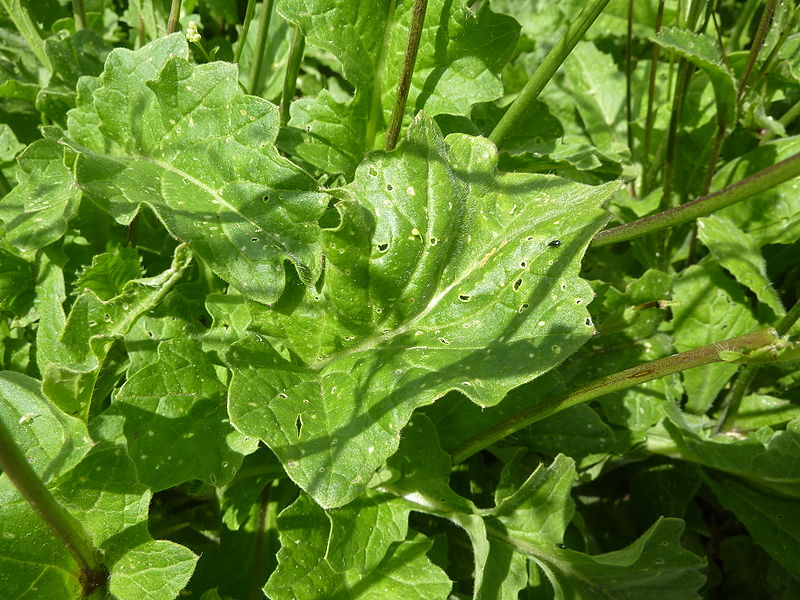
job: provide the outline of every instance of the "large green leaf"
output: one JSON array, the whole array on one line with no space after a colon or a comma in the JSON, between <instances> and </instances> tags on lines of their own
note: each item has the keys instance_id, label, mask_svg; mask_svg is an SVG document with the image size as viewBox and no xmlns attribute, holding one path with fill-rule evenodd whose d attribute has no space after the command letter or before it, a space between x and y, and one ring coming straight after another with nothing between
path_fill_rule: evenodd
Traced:
<instances>
[{"instance_id":1,"label":"large green leaf","mask_svg":"<svg viewBox=\"0 0 800 600\"><path fill-rule=\"evenodd\" d=\"M234 64L217 62L194 66L187 61L188 47L181 33L160 39L135 52L117 48L109 56L103 74L95 80L82 80L77 110L70 111L68 137L79 156L75 172L80 188L122 224L130 223L140 206L150 206L173 236L187 243L220 276L247 295L262 302L274 302L284 288L284 260L291 260L306 283L315 281L320 271L318 219L328 202L325 195L312 191L316 185L307 175L278 154L272 143L279 129L277 107L263 100L241 93Z\"/></svg>"},{"instance_id":2,"label":"large green leaf","mask_svg":"<svg viewBox=\"0 0 800 600\"><path fill-rule=\"evenodd\" d=\"M324 507L341 506L356 497L379 465L396 450L399 434L413 410L456 388L482 407L494 404L510 389L552 368L583 344L594 330L585 307L593 293L576 275L582 254L605 217L599 207L617 187L616 182L593 188L546 176L497 173L495 147L485 139L458 135L449 137L446 146L431 121L418 120L403 147L394 153L377 153L361 166L353 184L338 191L341 225L325 232L327 267L321 289L296 287L271 311L261 311L255 329L280 339L303 362L289 361L256 336L244 341L228 354L235 372L230 389L230 418L244 434L262 438L280 458L292 478Z\"/></svg>"},{"instance_id":3,"label":"large green leaf","mask_svg":"<svg viewBox=\"0 0 800 600\"><path fill-rule=\"evenodd\" d=\"M364 153L382 144L382 135L393 109L403 63L413 5L411 0L384 1L360 0L344 3L333 0L287 0L278 9L288 20L300 26L308 43L331 52L341 62L344 76L357 88L352 103L339 103L326 93L294 103L291 123L303 142L293 139L291 144L302 158L328 171L352 174ZM486 2L475 12L463 1L431 0L428 4L417 57L408 95L408 115L423 110L431 116L438 114L468 115L473 104L493 100L501 96L503 91L498 74L514 50L520 26L510 17L493 13Z\"/></svg>"}]
</instances>

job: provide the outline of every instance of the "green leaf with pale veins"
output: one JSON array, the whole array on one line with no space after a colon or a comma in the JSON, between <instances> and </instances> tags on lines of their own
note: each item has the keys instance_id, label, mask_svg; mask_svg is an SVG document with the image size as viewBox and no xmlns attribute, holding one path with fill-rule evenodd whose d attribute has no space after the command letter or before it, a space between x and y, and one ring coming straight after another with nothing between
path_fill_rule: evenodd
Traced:
<instances>
[{"instance_id":1,"label":"green leaf with pale veins","mask_svg":"<svg viewBox=\"0 0 800 600\"><path fill-rule=\"evenodd\" d=\"M37 356L40 370L44 376L44 393L68 414L80 414L86 420L96 377L113 342L127 333L140 316L156 307L178 281L191 262L191 253L184 244L176 248L171 268L154 277L129 281L123 288L122 293L108 301L102 300L90 289L85 290L75 301L65 321L61 306L58 301L48 306L45 346Z\"/></svg>"},{"instance_id":2,"label":"green leaf with pale veins","mask_svg":"<svg viewBox=\"0 0 800 600\"><path fill-rule=\"evenodd\" d=\"M109 55L103 74L95 80L82 83L87 92L79 96L79 108L70 112L68 140L78 154L76 178L83 191L121 223L128 224L142 205L151 208L173 236L191 245L194 252L208 263L212 270L247 296L263 302L274 302L284 288L284 260L292 261L304 282L311 283L318 278L321 267L318 219L327 205L327 195L316 192L314 180L279 154L272 143L278 131L278 108L263 99L245 95L238 87L236 65L221 62L193 65L187 61L188 49L182 33L161 38L136 52L118 48Z\"/></svg>"},{"instance_id":3,"label":"green leaf with pale veins","mask_svg":"<svg viewBox=\"0 0 800 600\"><path fill-rule=\"evenodd\" d=\"M278 567L263 589L271 600L317 600L321 598L333 598L345 600L384 600L388 598L401 598L409 600L445 600L449 595L451 582L445 573L430 562L426 555L432 542L420 534L413 534L406 540L392 546L382 561L366 574L354 569L339 573L333 570L325 558L329 531L329 525L324 512L308 495L302 495L278 517L278 528L280 532L281 549L278 553Z\"/></svg>"},{"instance_id":4,"label":"green leaf with pale veins","mask_svg":"<svg viewBox=\"0 0 800 600\"><path fill-rule=\"evenodd\" d=\"M92 264L79 273L75 286L78 291L91 290L100 300L109 300L122 292L124 284L131 280L140 278L142 275L141 260L135 248L129 247L121 247L112 252L95 255L92 259Z\"/></svg>"},{"instance_id":5,"label":"green leaf with pale veins","mask_svg":"<svg viewBox=\"0 0 800 600\"><path fill-rule=\"evenodd\" d=\"M759 300L771 307L777 316L785 312L777 293L770 282L767 272L767 265L757 244L730 220L713 214L698 221L698 237L708 247L715 259L741 283L755 293Z\"/></svg>"},{"instance_id":6,"label":"green leaf with pale veins","mask_svg":"<svg viewBox=\"0 0 800 600\"><path fill-rule=\"evenodd\" d=\"M753 315L743 289L716 265L707 263L703 265L694 265L682 271L675 281L672 307L675 347L677 351L682 352L750 332L758 328L758 322ZM688 396L686 408L689 412L701 414L707 411L729 379L739 368L735 365L719 363L684 371L682 375Z\"/></svg>"},{"instance_id":7,"label":"green leaf with pale veins","mask_svg":"<svg viewBox=\"0 0 800 600\"><path fill-rule=\"evenodd\" d=\"M39 140L27 147L18 158L18 185L0 200L0 219L6 239L19 250L34 250L44 247L62 237L69 221L77 210L81 194L75 183L67 161L72 155L56 142L51 140Z\"/></svg>"},{"instance_id":8,"label":"green leaf with pale veins","mask_svg":"<svg viewBox=\"0 0 800 600\"><path fill-rule=\"evenodd\" d=\"M254 439L249 440L233 429L227 419L224 385L218 380L211 359L192 340L175 340L161 343L156 361L138 371L128 380L115 397L115 407L125 419L124 430L128 443L128 452L135 463L140 480L154 490L162 490L193 479L199 479L215 485L225 485L231 480L245 455L255 451L258 441Z\"/></svg>"},{"instance_id":9,"label":"green leaf with pale veins","mask_svg":"<svg viewBox=\"0 0 800 600\"><path fill-rule=\"evenodd\" d=\"M255 336L234 347L228 355L234 370L229 399L231 420L242 433L263 439L280 458L290 476L324 507L340 506L354 499L368 482L372 471L397 449L399 433L416 407L432 402L454 388L482 406L495 405L508 390L551 369L588 340L593 330L586 306L593 292L577 275L582 252L605 218L600 206L617 187L616 182L593 188L549 176L497 173L495 147L485 139L454 134L444 143L434 125L424 118L415 123L408 141L396 153L376 153L360 168L354 183L338 191L341 224L323 235L328 263L321 290L296 287L273 309L254 317L256 331L281 339L303 363L288 361Z\"/></svg>"},{"instance_id":10,"label":"green leaf with pale veins","mask_svg":"<svg viewBox=\"0 0 800 600\"><path fill-rule=\"evenodd\" d=\"M356 87L355 98L349 103L338 103L328 94L301 100L297 108L292 107L290 124L304 141L293 140L292 145L302 158L327 171L352 174L366 152L383 144L383 131L390 120L402 69L414 1L379 2L360 0L344 3L333 0L290 0L281 4L279 11L290 21L299 25L309 44L330 52L341 61L344 77ZM487 2L474 12L465 1L431 0L428 4L407 102L407 120L421 109L431 116L439 114L468 115L473 104L497 99L504 93L498 74L514 51L520 26L510 17L492 12Z\"/></svg>"}]
</instances>

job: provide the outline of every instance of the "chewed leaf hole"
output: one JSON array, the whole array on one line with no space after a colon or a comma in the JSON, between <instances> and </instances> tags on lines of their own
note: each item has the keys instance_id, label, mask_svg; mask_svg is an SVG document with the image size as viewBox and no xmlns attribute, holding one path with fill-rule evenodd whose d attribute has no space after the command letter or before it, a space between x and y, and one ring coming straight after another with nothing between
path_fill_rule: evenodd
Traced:
<instances>
[{"instance_id":1,"label":"chewed leaf hole","mask_svg":"<svg viewBox=\"0 0 800 600\"><path fill-rule=\"evenodd\" d=\"M459 300L463 302L469 302L471 298L470 295L464 294L460 294L459 296Z\"/></svg>"},{"instance_id":2,"label":"chewed leaf hole","mask_svg":"<svg viewBox=\"0 0 800 600\"><path fill-rule=\"evenodd\" d=\"M253 237L252 239L251 237L251 242L256 243L259 241L257 237Z\"/></svg>"},{"instance_id":3,"label":"chewed leaf hole","mask_svg":"<svg viewBox=\"0 0 800 600\"><path fill-rule=\"evenodd\" d=\"M379 252L384 253L388 250L389 246L389 243L381 243L377 245L377 248Z\"/></svg>"},{"instance_id":4,"label":"chewed leaf hole","mask_svg":"<svg viewBox=\"0 0 800 600\"><path fill-rule=\"evenodd\" d=\"M386 186L386 190L390 192L393 191L394 188L393 188L392 184L387 184Z\"/></svg>"},{"instance_id":5,"label":"chewed leaf hole","mask_svg":"<svg viewBox=\"0 0 800 600\"><path fill-rule=\"evenodd\" d=\"M433 246L437 245L438 243L438 239L435 237L431 237L430 240L430 245Z\"/></svg>"},{"instance_id":6,"label":"chewed leaf hole","mask_svg":"<svg viewBox=\"0 0 800 600\"><path fill-rule=\"evenodd\" d=\"M528 309L529 307L530 306L526 303L524 303L520 306L519 311L520 313Z\"/></svg>"},{"instance_id":7,"label":"chewed leaf hole","mask_svg":"<svg viewBox=\"0 0 800 600\"><path fill-rule=\"evenodd\" d=\"M513 288L515 291L519 289L523 282L524 281L520 278L515 281L513 285Z\"/></svg>"},{"instance_id":8,"label":"chewed leaf hole","mask_svg":"<svg viewBox=\"0 0 800 600\"><path fill-rule=\"evenodd\" d=\"M593 322L591 317L587 317L585 320L585 325L588 327L593 327Z\"/></svg>"},{"instance_id":9,"label":"chewed leaf hole","mask_svg":"<svg viewBox=\"0 0 800 600\"><path fill-rule=\"evenodd\" d=\"M368 172L371 176L375 177L378 175L378 171L373 167L369 167Z\"/></svg>"},{"instance_id":10,"label":"chewed leaf hole","mask_svg":"<svg viewBox=\"0 0 800 600\"><path fill-rule=\"evenodd\" d=\"M442 344L449 344L450 342L444 338L440 337L439 340Z\"/></svg>"},{"instance_id":11,"label":"chewed leaf hole","mask_svg":"<svg viewBox=\"0 0 800 600\"><path fill-rule=\"evenodd\" d=\"M295 424L296 429L297 433L297 437L300 438L303 425L301 415L298 415Z\"/></svg>"},{"instance_id":12,"label":"chewed leaf hole","mask_svg":"<svg viewBox=\"0 0 800 600\"><path fill-rule=\"evenodd\" d=\"M523 260L523 261L520 262L520 268L526 268L527 266L527 262Z\"/></svg>"},{"instance_id":13,"label":"chewed leaf hole","mask_svg":"<svg viewBox=\"0 0 800 600\"><path fill-rule=\"evenodd\" d=\"M524 240L529 242L534 240L534 237L532 236L527 236Z\"/></svg>"}]
</instances>

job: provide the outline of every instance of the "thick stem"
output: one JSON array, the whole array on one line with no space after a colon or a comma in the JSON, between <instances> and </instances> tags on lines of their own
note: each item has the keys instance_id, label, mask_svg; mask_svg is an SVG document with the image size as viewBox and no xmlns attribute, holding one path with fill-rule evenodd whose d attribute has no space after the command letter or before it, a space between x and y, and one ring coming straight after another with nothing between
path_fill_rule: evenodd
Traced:
<instances>
[{"instance_id":1,"label":"thick stem","mask_svg":"<svg viewBox=\"0 0 800 600\"><path fill-rule=\"evenodd\" d=\"M616 391L622 390L678 372L716 362L721 362L720 352L728 350L741 351L752 351L769 345L778 340L774 330L762 330L742 336L721 341L713 344L660 359L598 379L566 395L547 398L532 406L495 425L464 443L452 453L453 463L459 463L494 443L515 433L519 430L562 410L581 404Z\"/></svg>"},{"instance_id":2,"label":"thick stem","mask_svg":"<svg viewBox=\"0 0 800 600\"><path fill-rule=\"evenodd\" d=\"M104 584L108 576L100 551L93 545L88 534L78 520L69 513L53 496L32 468L6 428L5 424L0 420L0 467L21 494L47 524L56 536L67 548L79 566L84 590L84 596L88 596L93 590Z\"/></svg>"},{"instance_id":3,"label":"thick stem","mask_svg":"<svg viewBox=\"0 0 800 600\"><path fill-rule=\"evenodd\" d=\"M252 20L256 4L255 0L248 0L242 31L234 55L233 63L239 64L241 54L246 43L247 37Z\"/></svg>"},{"instance_id":4,"label":"thick stem","mask_svg":"<svg viewBox=\"0 0 800 600\"><path fill-rule=\"evenodd\" d=\"M281 125L287 125L290 115L290 107L295 95L297 80L301 65L305 46L305 38L301 29L295 26L292 37L285 75L281 101L281 108L280 115Z\"/></svg>"},{"instance_id":5,"label":"thick stem","mask_svg":"<svg viewBox=\"0 0 800 600\"><path fill-rule=\"evenodd\" d=\"M489 137L498 146L511 131L518 126L518 122L525 113L530 105L538 96L580 40L606 7L610 0L589 0L565 34L546 56L533 75L528 81L520 94L514 101L495 127Z\"/></svg>"},{"instance_id":6,"label":"thick stem","mask_svg":"<svg viewBox=\"0 0 800 600\"><path fill-rule=\"evenodd\" d=\"M176 31L179 19L181 6L181 0L172 0L170 11L168 19L166 33L170 34Z\"/></svg>"},{"instance_id":7,"label":"thick stem","mask_svg":"<svg viewBox=\"0 0 800 600\"><path fill-rule=\"evenodd\" d=\"M421 35L427 7L427 0L415 0L412 14L401 76L398 84L397 95L385 140L385 150L392 150L396 145L402 123L415 64L418 52Z\"/></svg>"},{"instance_id":8,"label":"thick stem","mask_svg":"<svg viewBox=\"0 0 800 600\"><path fill-rule=\"evenodd\" d=\"M257 39L252 62L248 87L249 93L256 96L260 94L261 90L261 72L263 65L268 37L268 33L273 9L273 0L264 0L259 24Z\"/></svg>"},{"instance_id":9,"label":"thick stem","mask_svg":"<svg viewBox=\"0 0 800 600\"><path fill-rule=\"evenodd\" d=\"M598 247L629 240L672 227L710 214L737 202L744 200L800 175L800 152L792 156L753 174L746 178L721 190L659 213L616 227L602 231L596 235L592 241L593 246Z\"/></svg>"},{"instance_id":10,"label":"thick stem","mask_svg":"<svg viewBox=\"0 0 800 600\"><path fill-rule=\"evenodd\" d=\"M764 8L760 22L748 56L747 62L738 83L737 100L740 104L751 73L755 65L761 50L773 16L776 5L778 0L768 0Z\"/></svg>"},{"instance_id":11,"label":"thick stem","mask_svg":"<svg viewBox=\"0 0 800 600\"><path fill-rule=\"evenodd\" d=\"M76 28L76 30L86 29L87 25L86 14L83 0L73 0L73 11Z\"/></svg>"}]
</instances>

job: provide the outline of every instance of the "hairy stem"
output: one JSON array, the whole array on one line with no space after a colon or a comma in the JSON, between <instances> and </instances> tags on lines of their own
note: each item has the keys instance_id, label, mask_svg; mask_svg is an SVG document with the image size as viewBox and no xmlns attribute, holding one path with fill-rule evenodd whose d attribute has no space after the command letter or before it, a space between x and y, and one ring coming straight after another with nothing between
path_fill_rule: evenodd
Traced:
<instances>
[{"instance_id":1,"label":"hairy stem","mask_svg":"<svg viewBox=\"0 0 800 600\"><path fill-rule=\"evenodd\" d=\"M248 87L249 93L256 96L260 95L261 89L261 73L264 61L269 29L273 8L273 0L264 0L260 17L258 33L252 62Z\"/></svg>"},{"instance_id":2,"label":"hairy stem","mask_svg":"<svg viewBox=\"0 0 800 600\"><path fill-rule=\"evenodd\" d=\"M518 122L530 105L538 96L589 28L603 11L610 0L589 0L564 35L545 57L533 75L490 134L489 138L498 146L513 129L518 126Z\"/></svg>"},{"instance_id":3,"label":"hairy stem","mask_svg":"<svg viewBox=\"0 0 800 600\"><path fill-rule=\"evenodd\" d=\"M169 34L176 32L180 14L181 0L172 0L170 11L168 19L166 33Z\"/></svg>"},{"instance_id":4,"label":"hairy stem","mask_svg":"<svg viewBox=\"0 0 800 600\"><path fill-rule=\"evenodd\" d=\"M752 383L759 369L759 365L746 365L740 371L732 389L725 400L717 426L717 432L730 431L733 427L743 399L747 394ZM800 300L798 300L777 325L775 329L778 336L785 336L800 317Z\"/></svg>"},{"instance_id":5,"label":"hairy stem","mask_svg":"<svg viewBox=\"0 0 800 600\"><path fill-rule=\"evenodd\" d=\"M103 585L108 575L103 563L103 558L100 552L93 544L88 534L78 520L69 513L53 496L27 461L24 455L11 436L4 423L0 420L0 467L20 493L47 524L55 535L67 548L79 566L85 596L89 595L93 590Z\"/></svg>"},{"instance_id":6,"label":"hairy stem","mask_svg":"<svg viewBox=\"0 0 800 600\"><path fill-rule=\"evenodd\" d=\"M427 7L427 0L415 0L411 20L401 76L398 85L397 94L385 140L385 150L392 150L396 145L405 111L412 76L418 52L421 35Z\"/></svg>"},{"instance_id":7,"label":"hairy stem","mask_svg":"<svg viewBox=\"0 0 800 600\"><path fill-rule=\"evenodd\" d=\"M305 44L305 37L302 31L299 27L295 26L293 32L285 74L281 102L281 108L280 115L281 125L285 125L289 122L291 104L294 98L297 83L297 79L302 61Z\"/></svg>"},{"instance_id":8,"label":"hairy stem","mask_svg":"<svg viewBox=\"0 0 800 600\"><path fill-rule=\"evenodd\" d=\"M761 50L773 16L778 0L767 0L760 22L749 53L747 62L741 76L738 84L737 97L737 101L741 103L748 81Z\"/></svg>"},{"instance_id":9,"label":"hairy stem","mask_svg":"<svg viewBox=\"0 0 800 600\"><path fill-rule=\"evenodd\" d=\"M255 0L248 0L245 16L241 33L234 55L233 62L238 65L240 60L241 54L246 43L247 37L252 20L256 4Z\"/></svg>"},{"instance_id":10,"label":"hairy stem","mask_svg":"<svg viewBox=\"0 0 800 600\"><path fill-rule=\"evenodd\" d=\"M83 0L73 0L73 11L76 28L76 30L84 29L87 27L86 14L85 8Z\"/></svg>"},{"instance_id":11,"label":"hairy stem","mask_svg":"<svg viewBox=\"0 0 800 600\"><path fill-rule=\"evenodd\" d=\"M716 362L721 362L720 352L728 350L743 351L752 351L769 345L778 340L774 330L761 330L742 336L732 338L657 360L598 379L568 394L547 398L480 433L457 448L452 455L454 463L459 463L492 444L513 434L519 430L558 412L619 390L625 389L678 372Z\"/></svg>"},{"instance_id":12,"label":"hairy stem","mask_svg":"<svg viewBox=\"0 0 800 600\"><path fill-rule=\"evenodd\" d=\"M637 220L623 225L602 231L596 235L592 241L593 246L598 247L629 240L679 225L710 214L737 202L744 200L800 175L800 152L790 157L757 172L738 182L706 196L702 196L684 204Z\"/></svg>"}]
</instances>

